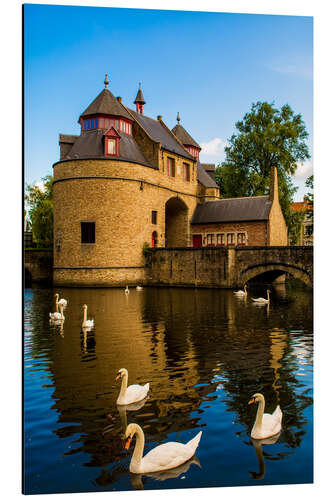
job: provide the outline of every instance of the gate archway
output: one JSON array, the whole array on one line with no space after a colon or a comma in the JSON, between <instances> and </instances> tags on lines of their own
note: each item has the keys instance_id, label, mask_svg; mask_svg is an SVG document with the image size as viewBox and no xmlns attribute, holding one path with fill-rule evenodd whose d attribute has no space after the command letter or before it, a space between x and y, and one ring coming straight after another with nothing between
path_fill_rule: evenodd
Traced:
<instances>
[{"instance_id":1,"label":"gate archway","mask_svg":"<svg viewBox=\"0 0 333 500\"><path fill-rule=\"evenodd\" d=\"M189 224L188 223L188 207L179 197L173 197L166 202L165 209L165 247L186 247L188 243Z\"/></svg>"}]
</instances>

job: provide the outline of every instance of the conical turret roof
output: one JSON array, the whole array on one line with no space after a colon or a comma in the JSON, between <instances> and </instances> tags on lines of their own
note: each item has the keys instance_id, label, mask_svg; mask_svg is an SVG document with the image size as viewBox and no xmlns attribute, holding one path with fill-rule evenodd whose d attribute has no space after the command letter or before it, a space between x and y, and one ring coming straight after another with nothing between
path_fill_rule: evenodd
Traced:
<instances>
[{"instance_id":1,"label":"conical turret roof","mask_svg":"<svg viewBox=\"0 0 333 500\"><path fill-rule=\"evenodd\" d=\"M141 84L139 84L139 89L137 93L136 100L135 98L134 104L138 103L145 104L147 103L145 102L141 88Z\"/></svg>"},{"instance_id":2,"label":"conical turret roof","mask_svg":"<svg viewBox=\"0 0 333 500\"><path fill-rule=\"evenodd\" d=\"M102 114L118 116L124 117L133 120L127 111L107 88L104 88L100 93L87 108L80 116L81 117L98 114Z\"/></svg>"},{"instance_id":3,"label":"conical turret roof","mask_svg":"<svg viewBox=\"0 0 333 500\"><path fill-rule=\"evenodd\" d=\"M184 127L180 125L180 117L178 112L177 115L177 120L178 124L172 129L172 131L183 145L189 146L193 146L198 148L201 149L199 144L194 140L184 128Z\"/></svg>"}]
</instances>

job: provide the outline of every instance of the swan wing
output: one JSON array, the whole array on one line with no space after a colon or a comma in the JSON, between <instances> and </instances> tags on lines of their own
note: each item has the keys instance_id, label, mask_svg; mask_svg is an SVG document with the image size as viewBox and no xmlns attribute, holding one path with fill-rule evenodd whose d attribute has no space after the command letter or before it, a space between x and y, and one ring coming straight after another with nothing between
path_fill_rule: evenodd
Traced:
<instances>
[{"instance_id":1,"label":"swan wing","mask_svg":"<svg viewBox=\"0 0 333 500\"><path fill-rule=\"evenodd\" d=\"M148 383L143 386L138 384L134 384L127 387L125 397L125 404L129 404L133 402L139 401L145 398L149 390L149 383Z\"/></svg>"},{"instance_id":2,"label":"swan wing","mask_svg":"<svg viewBox=\"0 0 333 500\"><path fill-rule=\"evenodd\" d=\"M271 414L265 413L263 416L262 424L261 429L263 435L267 436L277 434L281 429L282 412L281 411L279 407L273 412L275 413Z\"/></svg>"},{"instance_id":3,"label":"swan wing","mask_svg":"<svg viewBox=\"0 0 333 500\"><path fill-rule=\"evenodd\" d=\"M151 472L170 469L177 467L188 460L193 456L193 449L185 444L173 442L169 442L158 446L145 455L142 460L141 465L142 472Z\"/></svg>"}]
</instances>

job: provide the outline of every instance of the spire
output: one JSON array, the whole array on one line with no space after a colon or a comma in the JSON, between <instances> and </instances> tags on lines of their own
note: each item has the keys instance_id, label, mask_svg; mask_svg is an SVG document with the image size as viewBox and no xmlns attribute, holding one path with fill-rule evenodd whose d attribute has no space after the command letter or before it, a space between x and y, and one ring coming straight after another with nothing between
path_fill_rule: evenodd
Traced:
<instances>
[{"instance_id":1,"label":"spire","mask_svg":"<svg viewBox=\"0 0 333 500\"><path fill-rule=\"evenodd\" d=\"M180 116L178 111L177 113L177 118L178 126L180 123Z\"/></svg>"},{"instance_id":2,"label":"spire","mask_svg":"<svg viewBox=\"0 0 333 500\"><path fill-rule=\"evenodd\" d=\"M105 88L107 89L109 84L108 76L106 73L104 83L105 84Z\"/></svg>"},{"instance_id":3,"label":"spire","mask_svg":"<svg viewBox=\"0 0 333 500\"><path fill-rule=\"evenodd\" d=\"M141 82L139 82L139 87L136 98L134 102L135 105L136 103L136 112L143 114L143 105L147 102L145 102L141 88Z\"/></svg>"}]
</instances>

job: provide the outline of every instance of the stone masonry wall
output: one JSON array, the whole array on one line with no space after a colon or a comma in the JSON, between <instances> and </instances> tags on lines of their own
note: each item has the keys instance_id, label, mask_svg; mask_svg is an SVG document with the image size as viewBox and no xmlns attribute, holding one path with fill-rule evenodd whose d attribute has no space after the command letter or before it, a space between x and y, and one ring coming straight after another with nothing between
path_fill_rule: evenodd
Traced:
<instances>
[{"instance_id":1,"label":"stone masonry wall","mask_svg":"<svg viewBox=\"0 0 333 500\"><path fill-rule=\"evenodd\" d=\"M142 250L145 243L151 246L152 232L156 230L158 237L158 246L165 246L165 205L170 198L178 198L187 208L189 221L192 216L197 202L197 182L183 181L181 173L177 168L175 179L160 171L137 164L112 160L76 160L56 163L54 167L54 242L54 279L56 284L64 283L94 285L106 284L121 285L143 279L143 270L144 262ZM95 222L95 244L81 244L81 222ZM152 224L152 210L157 211L157 224ZM179 225L179 231L183 231L183 225Z\"/></svg>"},{"instance_id":2,"label":"stone masonry wall","mask_svg":"<svg viewBox=\"0 0 333 500\"><path fill-rule=\"evenodd\" d=\"M225 233L225 242L227 237L227 233L235 233L235 242L237 242L237 232L245 232L246 236L246 246L267 246L267 221L255 221L253 222L240 222L230 223L208 224L197 224L191 225L191 241L194 234L201 234L203 239L203 246L206 246L207 239L206 234L215 234L215 244L217 243L216 234L221 233Z\"/></svg>"}]
</instances>

